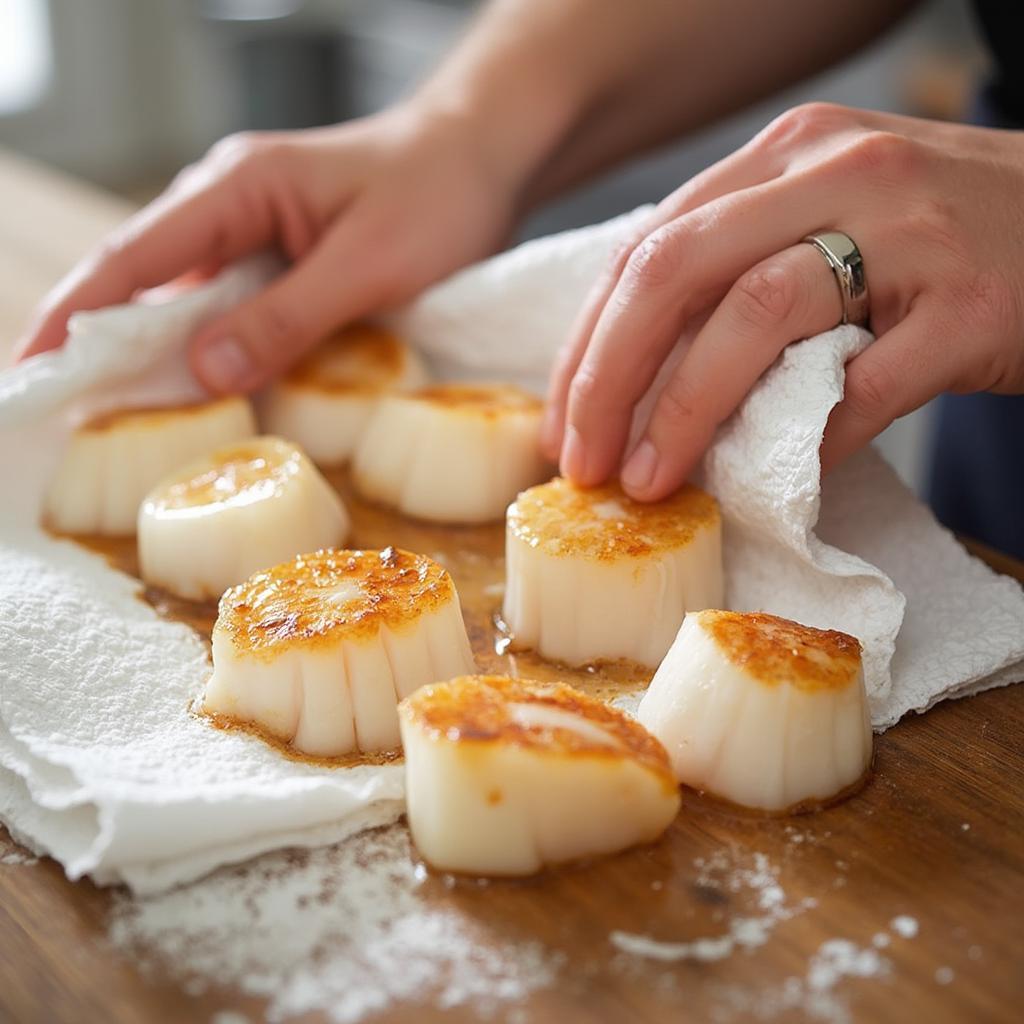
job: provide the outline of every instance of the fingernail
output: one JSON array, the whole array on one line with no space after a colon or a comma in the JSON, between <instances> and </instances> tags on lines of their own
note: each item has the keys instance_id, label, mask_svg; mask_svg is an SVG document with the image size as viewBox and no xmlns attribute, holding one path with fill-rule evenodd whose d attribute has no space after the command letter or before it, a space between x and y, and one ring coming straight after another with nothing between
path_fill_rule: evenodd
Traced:
<instances>
[{"instance_id":1,"label":"fingernail","mask_svg":"<svg viewBox=\"0 0 1024 1024\"><path fill-rule=\"evenodd\" d=\"M621 480L626 490L641 492L647 490L653 481L657 467L658 453L651 441L645 439L637 447L628 459L621 474Z\"/></svg>"},{"instance_id":2,"label":"fingernail","mask_svg":"<svg viewBox=\"0 0 1024 1024\"><path fill-rule=\"evenodd\" d=\"M253 372L253 364L245 347L234 337L222 337L208 344L196 356L199 372L203 382L217 391L231 391L242 387Z\"/></svg>"},{"instance_id":3,"label":"fingernail","mask_svg":"<svg viewBox=\"0 0 1024 1024\"><path fill-rule=\"evenodd\" d=\"M560 462L560 469L563 476L575 481L583 480L586 466L585 454L582 440L577 429L571 425L566 425Z\"/></svg>"}]
</instances>

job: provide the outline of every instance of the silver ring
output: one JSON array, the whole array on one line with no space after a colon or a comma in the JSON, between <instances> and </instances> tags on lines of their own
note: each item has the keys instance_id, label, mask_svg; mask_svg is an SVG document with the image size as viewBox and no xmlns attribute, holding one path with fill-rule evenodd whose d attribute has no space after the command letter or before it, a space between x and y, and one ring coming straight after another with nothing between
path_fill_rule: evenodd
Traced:
<instances>
[{"instance_id":1,"label":"silver ring","mask_svg":"<svg viewBox=\"0 0 1024 1024\"><path fill-rule=\"evenodd\" d=\"M854 241L845 233L837 231L825 231L806 236L802 241L810 243L822 254L835 276L840 292L842 304L842 315L841 324L867 325L869 317L869 299L862 255Z\"/></svg>"}]
</instances>

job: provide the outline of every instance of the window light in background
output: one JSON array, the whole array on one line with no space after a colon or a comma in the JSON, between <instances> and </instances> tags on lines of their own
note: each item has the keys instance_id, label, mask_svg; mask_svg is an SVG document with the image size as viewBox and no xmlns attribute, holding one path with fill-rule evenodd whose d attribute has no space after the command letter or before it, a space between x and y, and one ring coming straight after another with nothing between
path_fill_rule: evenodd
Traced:
<instances>
[{"instance_id":1,"label":"window light in background","mask_svg":"<svg viewBox=\"0 0 1024 1024\"><path fill-rule=\"evenodd\" d=\"M37 105L46 92L52 80L53 58L47 0L0 0L0 117L17 113Z\"/></svg>"}]
</instances>

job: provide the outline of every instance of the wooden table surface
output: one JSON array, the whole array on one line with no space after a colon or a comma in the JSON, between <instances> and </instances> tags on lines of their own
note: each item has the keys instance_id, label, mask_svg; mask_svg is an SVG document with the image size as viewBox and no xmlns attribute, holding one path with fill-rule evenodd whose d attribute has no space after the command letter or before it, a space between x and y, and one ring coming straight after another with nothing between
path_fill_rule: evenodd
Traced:
<instances>
[{"instance_id":1,"label":"wooden table surface","mask_svg":"<svg viewBox=\"0 0 1024 1024\"><path fill-rule=\"evenodd\" d=\"M564 957L556 982L516 1007L516 1020L528 1022L752 1020L776 1010L775 1019L854 1021L1018 1021L1024 1001L1024 687L1012 687L940 706L923 716L911 716L877 739L876 769L866 788L852 800L812 816L777 821L743 816L691 794L665 840L654 846L526 882L447 886L432 878L425 889L429 904L482 924L496 937L538 940ZM263 1004L226 989L190 996L164 976L145 976L106 941L111 895L86 883L69 884L55 862L19 863L14 846L0 828L0 1022L176 1022L212 1020L218 1010L233 1010L259 1020ZM39 295L100 235L128 211L126 204L0 153L0 348L15 337ZM608 940L614 928L673 943L718 934L735 915L750 913L749 896L706 885L697 861L719 854L738 865L757 851L776 867L789 906L813 899L816 905L778 924L766 943L723 959L662 961L622 956ZM881 932L886 935L884 976L840 979L826 993L833 1002L785 1004L786 979L803 979L804 991L815 991L808 966L827 940L845 939L866 950ZM405 1002L366 1019L393 1022L434 1020L442 1014L428 1006ZM890 923L900 914L915 919L917 935L903 937ZM1024 566L1003 558L998 567L1024 581ZM454 1010L444 1019L473 1020L469 1011Z\"/></svg>"}]
</instances>

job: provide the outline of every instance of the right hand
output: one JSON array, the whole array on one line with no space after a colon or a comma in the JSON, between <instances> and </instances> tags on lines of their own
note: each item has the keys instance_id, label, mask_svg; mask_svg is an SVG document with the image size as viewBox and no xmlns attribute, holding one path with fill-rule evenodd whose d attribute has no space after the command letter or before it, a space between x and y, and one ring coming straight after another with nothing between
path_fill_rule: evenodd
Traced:
<instances>
[{"instance_id":1,"label":"right hand","mask_svg":"<svg viewBox=\"0 0 1024 1024\"><path fill-rule=\"evenodd\" d=\"M474 132L456 117L430 113L410 103L375 116L328 128L291 132L242 134L225 138L197 163L183 171L165 193L111 235L46 297L29 333L18 348L19 359L62 346L71 313L127 302L141 289L162 285L190 271L207 276L252 251L275 245L293 265L262 291L203 326L191 341L189 359L196 378L213 393L254 391L288 367L335 326L410 298L429 284L500 247L510 229L518 182L506 180L474 141Z\"/></svg>"}]
</instances>

